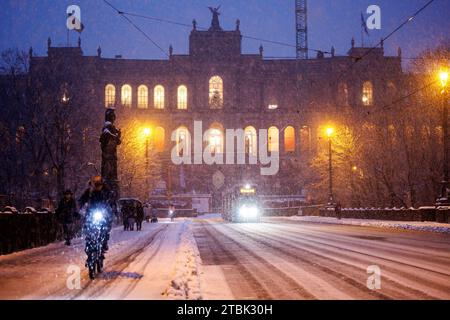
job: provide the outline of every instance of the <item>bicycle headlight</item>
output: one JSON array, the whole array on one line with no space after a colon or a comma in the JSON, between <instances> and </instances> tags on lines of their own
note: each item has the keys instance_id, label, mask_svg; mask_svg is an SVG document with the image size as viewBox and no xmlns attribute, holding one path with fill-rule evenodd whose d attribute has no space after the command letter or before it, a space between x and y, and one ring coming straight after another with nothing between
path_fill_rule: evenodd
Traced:
<instances>
[{"instance_id":1,"label":"bicycle headlight","mask_svg":"<svg viewBox=\"0 0 450 320\"><path fill-rule=\"evenodd\" d=\"M103 221L104 217L104 212L101 210L95 210L92 215L92 220L94 224L98 224Z\"/></svg>"}]
</instances>

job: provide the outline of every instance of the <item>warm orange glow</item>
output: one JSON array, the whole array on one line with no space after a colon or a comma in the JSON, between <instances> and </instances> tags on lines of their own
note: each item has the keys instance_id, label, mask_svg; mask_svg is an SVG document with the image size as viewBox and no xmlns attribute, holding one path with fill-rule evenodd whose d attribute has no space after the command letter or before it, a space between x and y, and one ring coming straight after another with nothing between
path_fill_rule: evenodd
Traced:
<instances>
[{"instance_id":1,"label":"warm orange glow","mask_svg":"<svg viewBox=\"0 0 450 320\"><path fill-rule=\"evenodd\" d=\"M143 132L142 130L144 136L147 137L151 136L152 131L151 128L147 127L143 128Z\"/></svg>"},{"instance_id":2,"label":"warm orange glow","mask_svg":"<svg viewBox=\"0 0 450 320\"><path fill-rule=\"evenodd\" d=\"M132 103L132 90L131 86L126 84L127 85L123 85L121 91L121 99L122 105L127 107L131 107Z\"/></svg>"},{"instance_id":3,"label":"warm orange glow","mask_svg":"<svg viewBox=\"0 0 450 320\"><path fill-rule=\"evenodd\" d=\"M358 167L357 166L353 166L352 169L352 171L357 171L358 169Z\"/></svg>"},{"instance_id":4,"label":"warm orange glow","mask_svg":"<svg viewBox=\"0 0 450 320\"><path fill-rule=\"evenodd\" d=\"M329 138L331 138L333 136L334 132L334 128L330 127L327 127L326 129L326 133Z\"/></svg>"},{"instance_id":5,"label":"warm orange glow","mask_svg":"<svg viewBox=\"0 0 450 320\"><path fill-rule=\"evenodd\" d=\"M285 151L288 152L295 152L295 147L296 149L295 143L296 145L295 138L295 129L291 126L287 126L284 133L285 141Z\"/></svg>"},{"instance_id":6,"label":"warm orange glow","mask_svg":"<svg viewBox=\"0 0 450 320\"><path fill-rule=\"evenodd\" d=\"M441 84L442 87L445 88L447 86L449 74L448 75L448 71L444 70L441 70L439 73L439 77Z\"/></svg>"},{"instance_id":7,"label":"warm orange glow","mask_svg":"<svg viewBox=\"0 0 450 320\"><path fill-rule=\"evenodd\" d=\"M156 127L155 132L155 144L156 150L160 152L163 151L164 151L165 143L165 132L164 128L160 127Z\"/></svg>"},{"instance_id":8,"label":"warm orange glow","mask_svg":"<svg viewBox=\"0 0 450 320\"><path fill-rule=\"evenodd\" d=\"M371 106L373 103L373 86L371 82L370 81L366 81L363 85L362 95L362 99L363 105L367 106Z\"/></svg>"},{"instance_id":9,"label":"warm orange glow","mask_svg":"<svg viewBox=\"0 0 450 320\"><path fill-rule=\"evenodd\" d=\"M273 126L268 129L268 151L270 152L274 152L278 153L279 151L279 131L277 127Z\"/></svg>"}]
</instances>

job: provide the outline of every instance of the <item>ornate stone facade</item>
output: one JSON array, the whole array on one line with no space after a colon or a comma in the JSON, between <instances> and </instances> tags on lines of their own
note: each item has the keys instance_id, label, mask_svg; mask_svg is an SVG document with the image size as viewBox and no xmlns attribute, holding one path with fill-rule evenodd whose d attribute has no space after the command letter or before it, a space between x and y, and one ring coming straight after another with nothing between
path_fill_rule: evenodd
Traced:
<instances>
[{"instance_id":1,"label":"ornate stone facade","mask_svg":"<svg viewBox=\"0 0 450 320\"><path fill-rule=\"evenodd\" d=\"M60 48L48 46L48 57L32 57L30 74L37 76L42 73L55 71L49 67L57 61L66 67L58 72L65 72L73 85L71 94L83 96L90 110L92 123L85 126L95 128L101 128L105 107L115 106L119 124L122 118L135 117L152 127L164 128L164 144L160 155L165 161L163 176L174 193L193 192L220 194L222 186L215 184L214 174L221 171L227 185L250 179L260 184L264 194L295 194L302 191L301 181L285 183L295 176L292 162L305 161L315 152L320 135L318 128L337 115L346 112L362 115L366 114L368 109L384 104L386 93L400 87L403 75L400 55L393 57L384 56L383 48L371 49L354 47L354 40L347 56L335 56L334 49L329 57L319 53L315 59L302 60L290 59L264 59L262 46L256 54L243 54L241 50L242 37L238 21L235 30L223 31L216 16L209 31L198 30L195 21L189 39L189 54L174 54L172 46L169 51L169 58L164 60L139 60L102 58L100 48L97 56L84 56L81 48ZM252 127L256 130L274 127L278 128L281 165L278 175L261 177L258 165L189 165L177 166L170 163L170 153L174 144L171 140L171 133L180 127L185 127L192 135L194 121L202 121L204 131L212 126L219 130ZM86 154L87 160L100 155L93 145ZM356 58L368 54L364 59L355 63Z\"/></svg>"}]
</instances>

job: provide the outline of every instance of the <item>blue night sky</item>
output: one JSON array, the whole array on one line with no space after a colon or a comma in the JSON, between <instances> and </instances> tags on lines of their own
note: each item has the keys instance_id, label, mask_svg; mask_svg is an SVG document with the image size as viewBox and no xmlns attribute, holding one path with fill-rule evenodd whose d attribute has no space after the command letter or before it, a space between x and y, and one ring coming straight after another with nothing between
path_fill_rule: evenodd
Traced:
<instances>
[{"instance_id":1,"label":"blue night sky","mask_svg":"<svg viewBox=\"0 0 450 320\"><path fill-rule=\"evenodd\" d=\"M66 7L71 4L80 5L82 12L82 21L86 28L82 35L84 54L95 55L97 46L101 45L105 58L120 54L125 58L152 59L165 58L164 54L152 44L101 0L0 0L1 7L0 18L0 50L12 47L27 49L32 45L37 55L45 55L47 37L51 36L54 45L66 45ZM121 10L191 24L193 17L197 20L199 26L210 26L211 15L207 7L221 5L221 24L224 29L234 29L237 17L241 20L241 31L245 35L283 42L295 45L295 25L294 0L194 0L190 1L178 0L109 0ZM334 44L337 54L346 53L350 46L350 40L353 35L359 46L361 41L360 30L360 12L364 13L369 5L374 4L381 6L382 26L381 31L371 31L370 41L373 45L428 1L425 0L308 0L309 47L329 51ZM398 45L402 47L404 56L413 57L426 48L434 47L444 40L449 40L450 20L450 0L436 0L415 19L384 44L388 54L396 54ZM134 17L133 21L149 34L165 50L172 44L174 48L174 53L188 53L188 36L191 28L146 20ZM295 48L264 43L265 56L295 56ZM256 53L261 42L247 39L243 39L244 53ZM78 35L72 31L71 38L74 46Z\"/></svg>"}]
</instances>

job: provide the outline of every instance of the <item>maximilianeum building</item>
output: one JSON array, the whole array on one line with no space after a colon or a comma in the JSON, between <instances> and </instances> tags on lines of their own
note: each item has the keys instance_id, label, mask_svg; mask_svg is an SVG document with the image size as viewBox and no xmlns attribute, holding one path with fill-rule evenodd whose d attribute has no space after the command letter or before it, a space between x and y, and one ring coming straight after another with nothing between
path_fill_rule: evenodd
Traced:
<instances>
[{"instance_id":1,"label":"maximilianeum building","mask_svg":"<svg viewBox=\"0 0 450 320\"><path fill-rule=\"evenodd\" d=\"M78 47L53 47L49 39L47 57L32 57L30 71L32 78L46 73L70 79L70 95L83 97L83 103L90 120L85 126L99 132L102 125L105 108L115 107L118 120L132 117L151 127L156 140L154 147L158 149L164 162L161 188L170 186L171 193L195 193L212 194L217 204L224 186L247 181L259 184L261 193L269 195L296 195L304 193L302 182L294 171L298 162L307 161L316 151L321 134L319 129L337 115L347 112L362 115L384 101L386 95L399 87L402 77L401 56L385 57L383 47L374 49L356 47L353 40L347 56L336 56L333 49L326 56L319 52L316 58L304 60L290 59L265 59L262 46L253 54L242 54L242 36L237 22L235 30L227 31L221 28L218 19L214 19L209 30L197 30L195 21L189 36L189 54L176 54L169 47L167 60L138 60L102 57L100 47L97 56L84 56L79 42ZM273 153L279 152L279 169L275 175L261 175L259 158L257 165L249 164L248 157L245 165L212 164L192 164L176 165L171 162L171 153L175 143L171 139L173 131L177 140L192 146L186 150L191 153L194 163L194 121L201 121L203 134L208 131L207 142L217 154L226 153L225 129L242 129L245 133L245 153L258 155L259 129L268 129L267 149ZM98 162L100 157L98 139L94 134L93 145L86 148L86 160ZM365 54L364 60L354 62Z\"/></svg>"}]
</instances>

